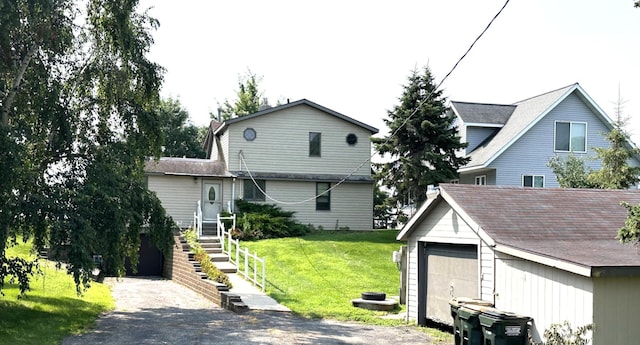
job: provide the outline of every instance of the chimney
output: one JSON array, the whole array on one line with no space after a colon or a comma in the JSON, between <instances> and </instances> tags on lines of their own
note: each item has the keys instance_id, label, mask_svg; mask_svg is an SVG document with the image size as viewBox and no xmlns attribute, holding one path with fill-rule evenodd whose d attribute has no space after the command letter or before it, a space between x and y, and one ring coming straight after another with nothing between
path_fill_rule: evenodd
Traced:
<instances>
[{"instance_id":1,"label":"chimney","mask_svg":"<svg viewBox=\"0 0 640 345\"><path fill-rule=\"evenodd\" d=\"M218 122L221 122L222 113L222 109L221 108L217 108L218 114Z\"/></svg>"}]
</instances>

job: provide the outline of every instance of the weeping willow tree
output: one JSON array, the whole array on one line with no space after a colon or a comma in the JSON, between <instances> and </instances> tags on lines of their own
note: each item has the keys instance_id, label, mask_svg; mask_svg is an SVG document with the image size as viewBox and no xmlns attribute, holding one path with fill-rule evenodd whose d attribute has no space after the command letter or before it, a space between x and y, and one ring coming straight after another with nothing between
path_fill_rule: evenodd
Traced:
<instances>
[{"instance_id":1,"label":"weeping willow tree","mask_svg":"<svg viewBox=\"0 0 640 345\"><path fill-rule=\"evenodd\" d=\"M146 157L159 156L162 134L156 112L163 69L145 57L153 42L151 32L159 23L144 13L137 12L138 0L0 0L0 289L9 277L17 278L22 292L27 290L34 265L22 259L6 257L5 249L18 239L32 239L36 249L50 247L55 259L64 259L79 291L90 283L90 272L95 267L94 255L102 255L104 270L123 275L125 258L129 257L135 267L141 232L146 230L158 247L166 251L170 248L173 223L163 210L157 197L146 188L143 169Z\"/></svg>"}]
</instances>

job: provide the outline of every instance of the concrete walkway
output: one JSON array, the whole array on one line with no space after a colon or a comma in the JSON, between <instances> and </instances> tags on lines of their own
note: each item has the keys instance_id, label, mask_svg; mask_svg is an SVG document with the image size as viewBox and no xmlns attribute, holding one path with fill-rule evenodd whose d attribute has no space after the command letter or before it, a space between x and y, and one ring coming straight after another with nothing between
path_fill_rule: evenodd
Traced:
<instances>
[{"instance_id":1,"label":"concrete walkway","mask_svg":"<svg viewBox=\"0 0 640 345\"><path fill-rule=\"evenodd\" d=\"M233 286L229 291L234 294L239 295L243 303L244 303L248 306L250 310L274 311L285 312L290 312L290 309L280 304L261 290L261 289L253 285L242 277L242 276L236 273L237 274L227 274Z\"/></svg>"}]
</instances>

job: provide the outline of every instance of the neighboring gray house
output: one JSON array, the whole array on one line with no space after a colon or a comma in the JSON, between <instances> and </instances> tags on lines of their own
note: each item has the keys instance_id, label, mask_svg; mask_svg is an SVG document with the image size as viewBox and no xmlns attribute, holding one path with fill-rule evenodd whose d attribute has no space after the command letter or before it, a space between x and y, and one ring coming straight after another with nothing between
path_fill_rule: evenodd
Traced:
<instances>
[{"instance_id":1,"label":"neighboring gray house","mask_svg":"<svg viewBox=\"0 0 640 345\"><path fill-rule=\"evenodd\" d=\"M593 344L634 344L638 342L637 317L640 307L640 253L636 246L622 244L615 238L618 229L624 225L628 211L619 202L640 203L640 193L636 190L610 190L543 188L525 188L510 186L481 186L457 184L442 184L437 195L427 200L396 238L408 242L407 303L407 317L422 325L429 319L445 323L452 323L448 301L452 297L474 297L494 302L497 308L534 318L533 336L537 341L551 324L568 321L575 327L594 323Z\"/></svg>"},{"instance_id":2,"label":"neighboring gray house","mask_svg":"<svg viewBox=\"0 0 640 345\"><path fill-rule=\"evenodd\" d=\"M457 117L456 122L463 142L467 142L468 146L465 153L470 159L469 163L459 169L459 183L466 184L528 186L529 187L557 187L558 183L555 176L547 164L554 155L565 156L570 153L585 159L585 165L595 169L600 168L600 161L589 159L595 156L592 147L610 147L604 135L613 128L612 121L577 83L509 105L459 102L451 101L451 109Z\"/></svg>"},{"instance_id":3,"label":"neighboring gray house","mask_svg":"<svg viewBox=\"0 0 640 345\"><path fill-rule=\"evenodd\" d=\"M373 228L373 198L374 182L371 175L371 147L370 136L377 133L377 129L305 99L270 108L248 115L221 122L212 121L204 143L208 159L161 158L158 162L149 162L146 169L150 189L155 191L170 215L183 226L191 226L196 205L200 201L205 222L215 223L217 214L223 210L233 210L233 200L240 198L253 202L276 204L285 210L294 211L296 219L303 224L311 224L328 229L348 228L354 230L369 230Z\"/></svg>"}]
</instances>

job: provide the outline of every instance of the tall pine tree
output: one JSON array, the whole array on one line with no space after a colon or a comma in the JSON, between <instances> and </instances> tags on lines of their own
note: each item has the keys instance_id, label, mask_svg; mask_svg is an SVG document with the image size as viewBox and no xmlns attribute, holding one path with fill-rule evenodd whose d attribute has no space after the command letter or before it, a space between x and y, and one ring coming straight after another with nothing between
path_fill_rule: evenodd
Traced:
<instances>
[{"instance_id":1,"label":"tall pine tree","mask_svg":"<svg viewBox=\"0 0 640 345\"><path fill-rule=\"evenodd\" d=\"M376 178L393 191L393 198L402 205L414 204L419 205L425 200L428 186L450 181L458 176L457 169L469 161L457 153L466 147L466 143L462 143L454 123L455 117L448 109L441 90L437 90L432 73L428 67L424 67L421 74L418 70L412 71L398 104L388 113L389 118L384 120L390 131L390 137L372 139L376 150L382 156L390 159L387 163L376 164Z\"/></svg>"}]
</instances>

